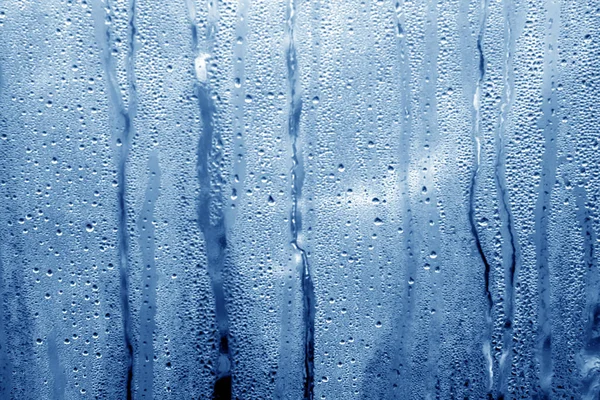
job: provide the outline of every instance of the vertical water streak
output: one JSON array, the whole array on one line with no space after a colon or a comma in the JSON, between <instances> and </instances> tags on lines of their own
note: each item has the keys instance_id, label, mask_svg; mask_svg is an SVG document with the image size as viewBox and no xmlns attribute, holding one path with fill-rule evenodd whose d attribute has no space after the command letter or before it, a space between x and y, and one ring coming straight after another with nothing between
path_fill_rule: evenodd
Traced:
<instances>
[{"instance_id":1,"label":"vertical water streak","mask_svg":"<svg viewBox=\"0 0 600 400\"><path fill-rule=\"evenodd\" d=\"M118 172L118 195L119 217L119 242L120 262L119 267L121 282L121 299L122 303L124 332L126 349L129 357L126 388L128 400L133 399L133 381L134 357L132 323L129 301L130 290L129 285L129 266L128 262L129 250L127 227L127 213L126 190L127 183L126 170L130 147L130 141L133 134L133 121L136 110L134 65L135 67L135 37L136 33L135 22L135 0L131 0L129 9L128 44L128 51L126 63L127 68L128 92L129 103L126 111L122 110L124 122L124 127L121 138L121 147Z\"/></svg>"},{"instance_id":2,"label":"vertical water streak","mask_svg":"<svg viewBox=\"0 0 600 400\"><path fill-rule=\"evenodd\" d=\"M513 342L513 327L515 292L515 282L518 276L517 265L517 234L514 227L512 211L510 205L507 177L506 154L505 148L506 144L506 122L511 106L513 91L514 74L513 67L513 52L511 48L513 40L510 4L505 9L505 19L506 23L504 56L503 91L498 127L496 135L496 157L494 177L498 192L499 211L501 222L504 228L502 232L503 242L508 244L508 262L503 258L505 287L503 308L504 312L504 319L502 335L502 351L499 363L498 380L499 399L503 399L508 393L508 381L511 371L511 366Z\"/></svg>"},{"instance_id":3,"label":"vertical water streak","mask_svg":"<svg viewBox=\"0 0 600 400\"><path fill-rule=\"evenodd\" d=\"M208 273L215 301L215 315L218 333L218 354L215 366L216 378L212 395L214 399L232 399L232 354L230 344L229 317L226 305L226 295L224 285L224 271L226 263L227 244L225 206L222 190L225 183L219 169L223 156L220 149L223 145L217 128L215 96L210 85L209 65L213 56L217 30L218 12L216 4L213 0L208 0L208 22L206 28L206 36L202 52L195 21L196 13L193 2L188 0L187 4L192 30L193 49L196 56L194 63L196 78L194 88L202 123L202 131L198 139L197 156L197 176L199 187L197 221L205 240Z\"/></svg>"},{"instance_id":4,"label":"vertical water streak","mask_svg":"<svg viewBox=\"0 0 600 400\"><path fill-rule=\"evenodd\" d=\"M591 400L600 397L600 371L597 367L600 361L600 295L598 291L600 280L595 244L599 242L593 226L593 216L588 205L587 196L585 188L579 185L574 187L574 192L577 210L577 218L580 225L583 238L583 260L585 267L586 306L585 313L586 323L584 333L583 347L578 356L578 363L582 380L582 399Z\"/></svg>"},{"instance_id":5,"label":"vertical water streak","mask_svg":"<svg viewBox=\"0 0 600 400\"><path fill-rule=\"evenodd\" d=\"M129 284L129 246L127 228L127 213L126 190L127 183L126 170L131 138L133 134L133 120L135 116L137 104L136 99L135 74L135 40L137 32L135 24L136 5L135 0L131 0L128 11L129 19L128 21L126 67L127 85L126 102L117 82L114 59L111 46L112 36L109 25L105 24L105 17L101 15L102 4L94 4L94 19L97 36L105 39L99 42L102 50L102 61L109 94L109 102L116 111L115 125L117 129L114 133L118 150L117 173L117 186L118 247L120 288L120 295L126 357L126 398L129 400L133 398L133 388L134 350L131 314L129 300L130 293ZM108 19L114 17L108 2L105 7Z\"/></svg>"},{"instance_id":6,"label":"vertical water streak","mask_svg":"<svg viewBox=\"0 0 600 400\"><path fill-rule=\"evenodd\" d=\"M543 101L542 108L543 113L538 125L543 128L544 148L541 161L541 180L535 210L535 220L534 224L535 234L536 264L538 275L539 306L538 310L537 345L536 354L539 367L539 384L543 398L550 398L551 390L552 370L550 300L550 279L548 233L549 215L551 208L551 193L556 182L557 160L557 142L558 120L556 116L558 106L555 92L556 88L557 69L556 64L558 60L557 56L558 30L560 26L559 15L559 8L552 2L547 2L548 26L545 40L542 97Z\"/></svg>"},{"instance_id":7,"label":"vertical water streak","mask_svg":"<svg viewBox=\"0 0 600 400\"><path fill-rule=\"evenodd\" d=\"M215 301L215 313L219 338L218 350L219 354L216 366L216 380L213 395L216 399L231 399L231 375L232 357L229 344L229 318L226 306L224 283L224 272L227 244L225 221L222 194L218 188L210 184L215 181L220 187L223 183L222 178L218 172L211 171L211 167L216 167L219 163L221 156L213 146L213 142L218 140L214 135L215 104L211 96L210 88L206 85L199 84L195 87L203 125L203 129L198 142L197 157L197 167L200 190L198 205L198 223L205 239L207 258L207 266Z\"/></svg>"},{"instance_id":8,"label":"vertical water streak","mask_svg":"<svg viewBox=\"0 0 600 400\"><path fill-rule=\"evenodd\" d=\"M314 287L307 255L305 251L299 242L299 236L302 231L302 216L298 206L301 198L304 179L303 159L298 140L300 120L302 109L301 86L299 76L299 68L295 43L294 33L297 9L295 0L288 0L286 12L286 63L288 75L289 103L288 126L288 132L292 142L292 161L291 176L292 186L291 190L292 206L290 219L292 240L291 245L294 251L294 255L302 265L301 281L303 304L304 390L304 398L310 400L314 398L314 335L315 301Z\"/></svg>"},{"instance_id":9,"label":"vertical water streak","mask_svg":"<svg viewBox=\"0 0 600 400\"><path fill-rule=\"evenodd\" d=\"M15 167L19 165L17 161L21 155L10 155L21 142L23 135L5 134L9 132L8 113L4 110L0 114L0 132L2 132L0 144L0 187L2 191L3 226L0 232L0 399L24 398L31 397L35 389L36 375L31 373L30 366L38 362L35 351L23 351L23 349L31 350L34 320L30 316L34 315L29 306L26 273L31 263L23 242L15 237L15 232L10 229L12 225L11 220L18 212L14 204L21 194L18 186L7 185ZM8 83L5 79L4 70L0 63L0 100L5 93L4 91Z\"/></svg>"},{"instance_id":10,"label":"vertical water streak","mask_svg":"<svg viewBox=\"0 0 600 400\"><path fill-rule=\"evenodd\" d=\"M156 309L156 294L158 277L156 269L154 231L155 233L154 209L160 193L160 184L161 174L158 156L154 151L148 161L148 167L149 177L142 209L137 220L139 246L142 254L142 306L140 310L140 333L138 341L139 352L139 358L137 366L139 375L137 379L140 394L151 398L153 393L154 367L154 333L156 325L155 319Z\"/></svg>"},{"instance_id":11,"label":"vertical water streak","mask_svg":"<svg viewBox=\"0 0 600 400\"><path fill-rule=\"evenodd\" d=\"M3 261L3 254L0 248L0 398L10 398L12 389L12 370L13 370L8 347L7 313L5 307L5 290L4 275L5 273Z\"/></svg>"},{"instance_id":12,"label":"vertical water streak","mask_svg":"<svg viewBox=\"0 0 600 400\"><path fill-rule=\"evenodd\" d=\"M5 300L6 294L4 278L5 274L4 263L4 254L0 246L0 398L10 398L12 385L12 364L8 349L8 344L7 314ZM0 96L4 94L4 88L5 84L4 79L3 69L0 65ZM1 128L5 127L5 121L3 117L0 117ZM6 158L3 150L0 154L0 159L6 160ZM0 236L0 243L4 243L6 239ZM7 173L2 167L2 175ZM2 184L5 181L1 180Z\"/></svg>"},{"instance_id":13,"label":"vertical water streak","mask_svg":"<svg viewBox=\"0 0 600 400\"><path fill-rule=\"evenodd\" d=\"M485 58L483 48L483 42L488 11L488 0L482 0L481 5L479 31L476 44L478 57L478 68L477 81L473 101L474 113L475 111L474 124L475 158L469 191L469 209L468 214L471 231L475 241L475 245L484 267L484 291L487 305L485 313L485 326L483 352L487 362L488 368L488 376L490 383L490 390L493 379L493 375L491 351L492 322L493 302L492 295L490 289L490 277L491 267L485 255L481 242L475 218L475 193L478 175L481 164L481 144L483 137L481 125L481 93L483 84L485 77Z\"/></svg>"}]
</instances>

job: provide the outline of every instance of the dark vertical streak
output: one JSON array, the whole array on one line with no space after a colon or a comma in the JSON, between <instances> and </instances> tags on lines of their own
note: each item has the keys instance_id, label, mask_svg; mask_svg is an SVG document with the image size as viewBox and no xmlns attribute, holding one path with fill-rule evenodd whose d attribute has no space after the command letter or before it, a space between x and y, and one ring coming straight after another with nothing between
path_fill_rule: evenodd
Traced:
<instances>
[{"instance_id":1,"label":"dark vertical streak","mask_svg":"<svg viewBox=\"0 0 600 400\"><path fill-rule=\"evenodd\" d=\"M600 305L598 289L600 282L600 277L598 273L598 263L594 244L597 243L597 236L593 227L593 217L590 212L591 204L587 204L587 197L585 188L577 185L574 189L577 209L577 218L581 227L583 238L583 257L586 273L585 277L586 285L586 324L584 332L583 348L580 353L582 370L582 398L599 398L600 372L596 366L600 355Z\"/></svg>"},{"instance_id":2,"label":"dark vertical streak","mask_svg":"<svg viewBox=\"0 0 600 400\"><path fill-rule=\"evenodd\" d=\"M534 228L535 232L536 264L538 275L539 309L538 313L537 350L539 370L539 382L542 398L550 398L552 370L550 303L550 279L548 237L549 214L551 207L551 194L556 181L557 159L557 137L558 121L555 114L557 109L557 101L555 92L556 57L553 53L555 52L556 40L553 30L558 22L549 16L549 32L546 33L545 48L544 74L542 92L543 103L542 108L543 114L540 121L540 126L543 127L544 147L541 163L541 179L538 197L536 204Z\"/></svg>"},{"instance_id":3,"label":"dark vertical streak","mask_svg":"<svg viewBox=\"0 0 600 400\"><path fill-rule=\"evenodd\" d=\"M231 399L231 373L232 357L229 345L229 318L226 306L224 284L224 272L227 244L225 219L222 194L220 190L223 180L217 170L211 172L211 167L217 169L221 159L221 155L217 147L212 144L220 140L215 131L215 116L216 108L207 82L199 82L195 89L203 124L202 133L199 138L197 152L197 168L200 190L197 215L199 227L205 237L209 275L215 300L215 309L216 319L219 336L219 357L216 370L217 375L213 395L214 399Z\"/></svg>"},{"instance_id":4,"label":"dark vertical streak","mask_svg":"<svg viewBox=\"0 0 600 400\"><path fill-rule=\"evenodd\" d=\"M288 0L286 15L287 22L286 27L287 44L286 53L286 63L288 75L289 100L288 133L292 140L292 167L291 174L292 186L291 195L292 199L291 222L292 248L298 252L301 259L302 275L303 316L304 334L304 399L312 400L314 396L314 342L315 298L313 281L306 251L301 247L298 240L299 234L302 230L302 216L298 206L299 200L302 196L302 191L304 179L304 171L302 161L302 155L298 148L299 125L302 111L302 97L301 99L297 53L294 38L295 21L297 9L295 0Z\"/></svg>"},{"instance_id":5,"label":"dark vertical streak","mask_svg":"<svg viewBox=\"0 0 600 400\"><path fill-rule=\"evenodd\" d=\"M156 154L152 154L148 162L149 178L142 209L137 222L139 234L139 244L142 255L143 267L142 280L143 278L142 295L143 302L140 314L139 358L138 365L139 376L138 381L139 391L142 397L152 397L154 362L154 351L153 340L155 327L157 275L155 259L154 220L154 209L160 193L160 182L161 172L158 158Z\"/></svg>"},{"instance_id":6,"label":"dark vertical streak","mask_svg":"<svg viewBox=\"0 0 600 400\"><path fill-rule=\"evenodd\" d=\"M194 3L186 0L192 33L192 48L196 55L195 66L197 78L194 89L199 108L202 124L202 132L198 140L197 155L197 177L200 191L198 200L197 221L205 239L208 273L215 301L215 315L219 339L215 372L216 376L212 398L225 400L232 398L232 373L233 359L230 344L229 316L226 306L226 296L224 282L227 246L225 202L223 196L222 189L225 183L218 169L222 162L221 139L216 127L216 105L209 82L208 65L215 40L217 28L215 21L210 20L206 29L206 45L208 52L201 54L197 27L194 20L196 13ZM208 7L209 20L216 9L216 4L209 0Z\"/></svg>"},{"instance_id":7,"label":"dark vertical streak","mask_svg":"<svg viewBox=\"0 0 600 400\"><path fill-rule=\"evenodd\" d=\"M493 301L490 288L490 274L491 268L483 250L480 237L476 227L475 214L475 191L479 166L476 166L471 179L469 198L469 209L468 213L471 232L475 241L475 245L482 262L484 265L484 291L487 304L486 314L487 326L491 321L491 317L493 306Z\"/></svg>"},{"instance_id":8,"label":"dark vertical streak","mask_svg":"<svg viewBox=\"0 0 600 400\"><path fill-rule=\"evenodd\" d=\"M7 318L8 314L6 308L5 300L7 292L5 288L4 278L5 274L2 249L0 247L0 398L10 398L12 385L12 363L9 355L8 346L8 339ZM4 78L3 69L0 65L0 95L4 94ZM3 117L0 121L3 131L5 128L5 120ZM6 160L4 150L0 154L0 160ZM6 239L3 234L0 237L0 243L4 243ZM3 166L2 170L2 175L7 174ZM3 229L0 233L4 233Z\"/></svg>"},{"instance_id":9,"label":"dark vertical streak","mask_svg":"<svg viewBox=\"0 0 600 400\"><path fill-rule=\"evenodd\" d=\"M31 265L32 260L27 257L24 244L16 242L12 246L13 265L16 267L12 271L10 279L13 299L16 298L16 307L13 309L14 315L8 315L11 322L9 332L10 336L11 355L13 360L19 360L13 364L12 378L13 384L11 388L12 392L12 398L28 398L32 395L31 391L36 383L35 375L31 373L30 365L34 365L37 361L33 351L25 351L31 349L31 339L34 333L31 320L32 313L28 306L28 286L23 272ZM14 239L14 232L9 235ZM10 210L14 213L16 210Z\"/></svg>"},{"instance_id":10,"label":"dark vertical streak","mask_svg":"<svg viewBox=\"0 0 600 400\"><path fill-rule=\"evenodd\" d=\"M492 297L489 286L490 276L490 265L484 253L479 234L476 228L475 213L475 191L480 164L481 117L480 116L479 103L481 95L482 86L485 76L485 59L482 45L485 29L485 25L487 17L487 1L483 1L483 15L477 40L477 49L479 61L478 66L478 76L475 105L476 111L475 131L476 139L476 158L474 165L469 194L469 219L473 236L477 250L484 265L484 285L488 308L488 317L490 316L493 305Z\"/></svg>"},{"instance_id":11,"label":"dark vertical streak","mask_svg":"<svg viewBox=\"0 0 600 400\"><path fill-rule=\"evenodd\" d=\"M198 30L196 25L192 25L191 27L192 35L192 45L194 49L197 49L198 45Z\"/></svg>"},{"instance_id":12,"label":"dark vertical streak","mask_svg":"<svg viewBox=\"0 0 600 400\"><path fill-rule=\"evenodd\" d=\"M5 273L4 268L2 251L0 251L0 398L5 399L11 398L12 378L12 371L13 369L8 348L8 339L7 318L8 314L5 308L5 292L4 275Z\"/></svg>"},{"instance_id":13,"label":"dark vertical streak","mask_svg":"<svg viewBox=\"0 0 600 400\"><path fill-rule=\"evenodd\" d=\"M105 42L100 44L102 48L102 60L109 92L109 100L117 111L116 126L122 129L115 129L116 142L118 147L117 179L118 185L117 193L118 247L120 289L120 297L126 357L126 398L129 400L133 398L133 373L134 355L132 325L129 301L130 292L129 285L129 246L127 229L126 170L131 138L133 134L133 121L136 111L135 63L135 38L137 31L135 24L135 0L131 0L129 10L128 33L128 52L126 58L127 88L127 104L124 99L115 76L115 60L111 55L112 33L104 22L104 16L95 15L96 30L101 30ZM112 18L112 11L107 3L106 8L108 18Z\"/></svg>"},{"instance_id":14,"label":"dark vertical streak","mask_svg":"<svg viewBox=\"0 0 600 400\"><path fill-rule=\"evenodd\" d=\"M119 184L117 194L118 199L119 241L119 264L121 299L121 305L123 317L124 340L127 357L126 391L128 400L133 398L132 388L133 376L133 361L134 353L132 340L131 317L131 313L129 303L129 272L128 257L129 251L127 233L127 222L126 199L125 184L126 186L126 166L128 154L128 144L125 144L128 140L130 133L130 120L128 114L122 114L125 124L125 128L122 136L124 140L121 149L118 170L118 180Z\"/></svg>"},{"instance_id":15,"label":"dark vertical streak","mask_svg":"<svg viewBox=\"0 0 600 400\"><path fill-rule=\"evenodd\" d=\"M31 366L37 363L37 353L32 347L34 315L27 304L31 294L25 274L32 262L28 257L25 245L9 222L11 218L19 213L13 204L23 196L19 185L13 186L7 183L19 167L20 156L11 156L22 144L22 136L12 134L3 137L0 147L0 184L3 194L3 227L0 231L0 392L0 399L30 398L35 393L36 375L31 373ZM8 112L0 113L0 130L6 133L9 129ZM7 85L0 67L0 89Z\"/></svg>"},{"instance_id":16,"label":"dark vertical streak","mask_svg":"<svg viewBox=\"0 0 600 400\"><path fill-rule=\"evenodd\" d=\"M485 77L485 58L483 48L483 42L488 11L488 4L487 0L483 0L482 5L479 31L476 45L478 56L478 77L474 97L473 104L475 112L474 135L475 143L475 157L469 192L469 206L468 217L472 234L475 241L475 245L484 267L484 291L487 305L485 313L486 325L484 352L486 347L488 353L491 340L493 301L490 286L490 276L491 268L483 249L479 233L476 226L475 213L475 193L478 175L481 163L481 144L482 138L480 105L482 88ZM492 379L492 375L491 354L485 354L488 364L490 379Z\"/></svg>"},{"instance_id":17,"label":"dark vertical streak","mask_svg":"<svg viewBox=\"0 0 600 400\"><path fill-rule=\"evenodd\" d=\"M507 6L506 21L506 41L504 75L504 86L503 101L500 108L500 119L496 138L497 148L497 154L495 166L495 182L498 188L498 198L500 209L500 216L502 223L506 227L502 234L508 236L509 252L509 261L505 271L504 320L502 338L502 354L499 369L499 398L503 398L508 395L508 378L510 374L512 349L513 345L513 327L515 292L515 284L517 273L517 241L510 204L506 174L505 136L505 122L508 116L513 91L511 73L513 67L512 62L513 53L511 49L513 39L510 15L510 11Z\"/></svg>"},{"instance_id":18,"label":"dark vertical streak","mask_svg":"<svg viewBox=\"0 0 600 400\"><path fill-rule=\"evenodd\" d=\"M130 291L129 286L129 247L127 229L126 176L126 169L129 152L129 147L133 129L132 125L136 110L135 68L135 39L136 33L135 20L136 4L135 0L131 0L129 12L128 52L127 61L128 96L129 102L127 110L123 115L125 126L122 137L122 142L119 166L119 188L118 192L119 206L119 236L121 287L121 297L123 313L123 321L125 336L125 344L129 359L128 364L126 389L128 400L133 399L133 383L134 357L132 323L129 302Z\"/></svg>"}]
</instances>

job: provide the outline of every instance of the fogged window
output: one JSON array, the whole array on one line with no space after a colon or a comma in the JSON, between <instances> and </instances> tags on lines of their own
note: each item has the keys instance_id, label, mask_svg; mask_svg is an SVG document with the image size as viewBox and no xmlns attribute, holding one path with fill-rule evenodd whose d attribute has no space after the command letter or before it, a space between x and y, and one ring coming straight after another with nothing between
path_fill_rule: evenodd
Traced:
<instances>
[{"instance_id":1,"label":"fogged window","mask_svg":"<svg viewBox=\"0 0 600 400\"><path fill-rule=\"evenodd\" d=\"M600 272L598 267L600 171L600 5L593 1L443 0L2 0L0 8L0 399L571 399L600 397Z\"/></svg>"}]
</instances>

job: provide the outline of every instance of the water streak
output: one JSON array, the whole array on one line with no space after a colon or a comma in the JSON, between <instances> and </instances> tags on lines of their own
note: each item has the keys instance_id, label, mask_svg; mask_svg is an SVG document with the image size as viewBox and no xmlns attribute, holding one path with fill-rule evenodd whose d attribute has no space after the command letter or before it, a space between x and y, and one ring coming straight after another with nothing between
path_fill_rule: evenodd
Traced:
<instances>
[{"instance_id":1,"label":"water streak","mask_svg":"<svg viewBox=\"0 0 600 400\"><path fill-rule=\"evenodd\" d=\"M10 357L8 345L9 345L7 323L7 317L8 315L5 309L5 291L4 276L5 272L4 268L2 251L0 251L0 398L10 398L10 396L12 385L12 363Z\"/></svg>"},{"instance_id":2,"label":"water streak","mask_svg":"<svg viewBox=\"0 0 600 400\"><path fill-rule=\"evenodd\" d=\"M208 271L215 300L215 311L219 340L218 350L219 354L216 367L216 380L213 395L215 399L231 399L231 376L232 356L229 344L229 318L226 306L224 283L224 270L226 258L227 242L224 209L222 195L219 189L224 183L217 169L211 172L211 167L215 167L220 164L221 156L213 143L218 140L214 127L216 110L209 86L201 83L196 85L196 94L203 124L203 129L198 142L197 155L197 163L198 181L200 188L197 215L198 223L205 239Z\"/></svg>"},{"instance_id":3,"label":"water streak","mask_svg":"<svg viewBox=\"0 0 600 400\"><path fill-rule=\"evenodd\" d=\"M126 189L127 183L126 170L130 146L130 141L133 134L133 121L137 108L135 78L135 39L137 32L135 23L136 5L135 0L130 0L128 12L129 17L127 30L128 50L126 57L127 93L122 93L116 77L115 62L112 51L113 34L104 20L115 18L108 2L105 6L106 15L101 15L103 6L99 4L94 5L95 28L98 36L103 37L105 42L100 42L102 50L102 60L109 93L109 101L116 110L115 132L116 144L118 148L117 177L118 256L119 260L120 295L126 357L126 398L129 400L133 398L133 392L134 350L131 315L129 300L130 293L129 284L129 240L127 230L127 212ZM127 102L124 100L126 94Z\"/></svg>"},{"instance_id":4,"label":"water streak","mask_svg":"<svg viewBox=\"0 0 600 400\"><path fill-rule=\"evenodd\" d=\"M505 265L505 284L503 310L504 314L504 320L502 336L502 351L499 364L499 373L498 382L499 398L503 399L508 393L508 381L511 371L511 356L513 345L513 328L515 293L515 283L518 274L517 267L517 235L514 225L512 212L510 204L506 174L505 133L508 116L511 106L513 91L513 53L511 49L513 37L510 11L507 6L506 19L506 33L504 54L503 93L496 139L496 157L494 178L498 191L499 208L501 221L504 227L502 235L509 247L508 252L508 263L503 259L503 265Z\"/></svg>"},{"instance_id":5,"label":"water streak","mask_svg":"<svg viewBox=\"0 0 600 400\"><path fill-rule=\"evenodd\" d=\"M586 304L585 315L586 321L584 333L583 347L578 356L578 361L582 382L582 399L597 399L600 395L600 371L597 366L600 362L600 296L597 291L600 284L600 277L598 273L598 264L595 245L599 240L593 226L593 217L585 188L581 186L576 186L574 191L577 209L577 218L580 225L583 238L583 259L586 271L585 277L586 289Z\"/></svg>"},{"instance_id":6,"label":"water streak","mask_svg":"<svg viewBox=\"0 0 600 400\"><path fill-rule=\"evenodd\" d=\"M0 398L9 398L12 386L12 362L10 358L8 347L8 331L7 327L8 323L7 317L8 315L5 309L5 298L6 294L4 278L5 273L2 248L0 248ZM3 70L0 65L0 95L4 93L4 86L5 84ZM0 159L6 159L4 152L3 150L0 154ZM3 117L0 121L2 125L2 130L5 130ZM3 167L2 174L6 173ZM2 244L5 238L1 238Z\"/></svg>"},{"instance_id":7,"label":"water streak","mask_svg":"<svg viewBox=\"0 0 600 400\"><path fill-rule=\"evenodd\" d=\"M287 42L286 55L286 63L288 75L289 102L288 127L288 132L292 142L292 160L291 179L292 183L291 194L292 199L291 222L292 247L296 256L301 263L302 273L303 322L304 330L303 334L304 360L304 398L310 400L314 399L314 336L315 302L314 286L307 254L299 242L299 236L302 231L302 216L299 207L299 200L301 199L304 180L304 172L302 160L302 155L298 141L299 127L302 109L301 87L299 77L299 68L294 37L295 22L297 13L295 0L288 0L286 14L286 38Z\"/></svg>"},{"instance_id":8,"label":"water streak","mask_svg":"<svg viewBox=\"0 0 600 400\"><path fill-rule=\"evenodd\" d=\"M160 184L161 172L157 154L153 152L148 161L149 177L142 209L137 221L139 236L139 245L142 255L143 275L142 296L143 302L140 315L139 359L138 363L139 373L138 384L141 395L151 397L153 392L154 366L154 333L156 325L155 319L156 309L156 294L158 277L156 269L154 231L155 233L154 209L160 193Z\"/></svg>"},{"instance_id":9,"label":"water streak","mask_svg":"<svg viewBox=\"0 0 600 400\"><path fill-rule=\"evenodd\" d=\"M538 273L538 282L539 304L538 310L537 347L536 351L539 368L539 382L542 398L550 398L553 365L551 348L552 344L550 308L550 281L548 229L551 206L551 195L556 182L557 164L557 142L558 120L556 116L558 104L555 92L556 66L557 59L556 50L558 36L559 18L559 11L556 6L548 5L548 32L546 33L543 84L542 89L543 103L542 108L543 114L540 120L540 127L543 127L544 147L541 163L541 180L535 210L535 216L534 227L535 231L536 265Z\"/></svg>"},{"instance_id":10,"label":"water streak","mask_svg":"<svg viewBox=\"0 0 600 400\"><path fill-rule=\"evenodd\" d=\"M195 55L194 66L196 77L194 88L202 123L202 132L198 139L197 154L197 177L200 190L198 199L197 222L205 240L208 273L215 301L215 315L218 333L218 353L215 369L216 378L212 395L213 399L232 399L232 375L233 358L230 343L229 314L226 306L225 279L225 271L228 242L227 237L225 203L222 191L225 182L219 170L223 157L221 152L222 142L217 128L215 98L210 83L210 64L216 39L218 15L215 1L209 0L205 42L201 44L198 39L198 31L195 20L196 12L193 2L186 1L192 30L192 44ZM204 51L200 50L202 44Z\"/></svg>"},{"instance_id":11,"label":"water streak","mask_svg":"<svg viewBox=\"0 0 600 400\"><path fill-rule=\"evenodd\" d=\"M475 113L474 128L475 152L475 157L469 192L469 207L468 216L471 232L475 241L475 245L484 267L484 289L487 306L485 313L485 323L486 329L483 348L483 352L488 365L488 378L490 382L490 390L493 379L493 374L491 352L491 341L493 302L490 286L490 279L491 267L483 249L475 218L475 192L477 184L477 180L481 164L481 144L483 137L481 126L481 93L483 84L485 77L485 57L483 49L483 42L488 11L488 0L482 0L481 7L480 26L476 44L478 56L478 77L475 91L473 99L473 105Z\"/></svg>"}]
</instances>

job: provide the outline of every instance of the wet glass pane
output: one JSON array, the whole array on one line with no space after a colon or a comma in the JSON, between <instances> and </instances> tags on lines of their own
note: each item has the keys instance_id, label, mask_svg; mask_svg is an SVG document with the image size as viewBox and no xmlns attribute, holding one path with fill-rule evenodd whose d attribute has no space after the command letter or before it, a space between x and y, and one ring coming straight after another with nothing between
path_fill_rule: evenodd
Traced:
<instances>
[{"instance_id":1,"label":"wet glass pane","mask_svg":"<svg viewBox=\"0 0 600 400\"><path fill-rule=\"evenodd\" d=\"M600 397L600 213L600 4L594 1L264 0L0 0L0 399L571 399Z\"/></svg>"}]
</instances>

